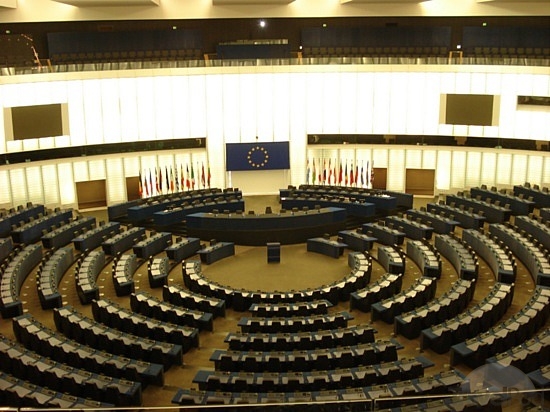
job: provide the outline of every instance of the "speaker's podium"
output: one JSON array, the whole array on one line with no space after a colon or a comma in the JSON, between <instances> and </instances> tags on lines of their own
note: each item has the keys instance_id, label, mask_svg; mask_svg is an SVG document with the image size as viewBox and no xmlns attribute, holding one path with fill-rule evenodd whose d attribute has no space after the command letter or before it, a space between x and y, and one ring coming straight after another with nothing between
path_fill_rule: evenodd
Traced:
<instances>
[{"instance_id":1,"label":"speaker's podium","mask_svg":"<svg viewBox=\"0 0 550 412\"><path fill-rule=\"evenodd\" d=\"M267 250L267 263L280 263L280 243L278 242L268 242L267 244L266 242Z\"/></svg>"}]
</instances>

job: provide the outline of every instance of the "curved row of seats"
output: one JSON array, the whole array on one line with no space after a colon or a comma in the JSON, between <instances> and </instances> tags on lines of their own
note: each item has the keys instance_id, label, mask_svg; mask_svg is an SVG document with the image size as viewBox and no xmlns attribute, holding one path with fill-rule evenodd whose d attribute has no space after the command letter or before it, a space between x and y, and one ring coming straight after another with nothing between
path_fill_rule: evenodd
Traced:
<instances>
[{"instance_id":1,"label":"curved row of seats","mask_svg":"<svg viewBox=\"0 0 550 412\"><path fill-rule=\"evenodd\" d=\"M141 227L128 227L126 231L122 231L117 234L116 235L106 239L101 243L101 247L103 251L106 255L114 256L119 253L123 253L127 250L131 248L135 244L141 240L146 239L146 233L145 228Z\"/></svg>"},{"instance_id":2,"label":"curved row of seats","mask_svg":"<svg viewBox=\"0 0 550 412\"><path fill-rule=\"evenodd\" d=\"M399 293L371 305L371 320L375 321L379 319L389 324L394 324L394 318L404 312L408 312L427 303L433 299L435 295L437 284L436 279L429 277L420 277L407 289Z\"/></svg>"},{"instance_id":3,"label":"curved row of seats","mask_svg":"<svg viewBox=\"0 0 550 412\"><path fill-rule=\"evenodd\" d=\"M166 286L170 269L171 269L169 259L167 256L163 256L159 257L150 257L148 261L147 267L147 271L150 288L154 288L164 286Z\"/></svg>"},{"instance_id":4,"label":"curved row of seats","mask_svg":"<svg viewBox=\"0 0 550 412\"><path fill-rule=\"evenodd\" d=\"M233 372L199 370L192 381L198 385L199 390L231 392L287 392L333 390L355 387L361 387L384 384L415 379L423 376L426 365L420 360L413 358L405 358L399 360L364 366L357 366L350 362L343 360L341 365L336 369L294 372L272 372L268 373L258 372Z\"/></svg>"},{"instance_id":5,"label":"curved row of seats","mask_svg":"<svg viewBox=\"0 0 550 412\"><path fill-rule=\"evenodd\" d=\"M439 279L441 277L442 267L442 262L438 251L430 243L425 240L408 240L406 247L406 254L420 269L423 276Z\"/></svg>"},{"instance_id":6,"label":"curved row of seats","mask_svg":"<svg viewBox=\"0 0 550 412\"><path fill-rule=\"evenodd\" d=\"M38 243L34 243L26 246L19 250L8 263L1 274L0 289L0 313L3 318L9 318L23 314L23 306L19 295L21 287L23 283L34 267L38 265L42 258L42 246Z\"/></svg>"},{"instance_id":7,"label":"curved row of seats","mask_svg":"<svg viewBox=\"0 0 550 412\"><path fill-rule=\"evenodd\" d=\"M486 217L468 210L464 209L464 207L456 207L453 205L448 205L443 201L439 201L439 203L427 203L427 211L433 214L448 218L449 220L458 222L459 226L463 228L467 228L478 229L482 227L486 221Z\"/></svg>"},{"instance_id":8,"label":"curved row of seats","mask_svg":"<svg viewBox=\"0 0 550 412\"><path fill-rule=\"evenodd\" d=\"M286 333L277 332L275 333L259 333L231 332L226 336L224 340L228 345L230 350L247 351L274 351L297 350L310 350L318 348L328 348L340 346L351 346L366 343L371 343L375 341L374 336L376 331L370 326L363 324L359 324L336 329L327 329L308 332Z\"/></svg>"},{"instance_id":9,"label":"curved row of seats","mask_svg":"<svg viewBox=\"0 0 550 412\"><path fill-rule=\"evenodd\" d=\"M364 312L370 312L373 304L382 300L390 297L400 292L401 290L403 278L403 274L398 274L386 273L379 278L376 282L367 284L367 286L352 293L350 299L350 310L358 309Z\"/></svg>"},{"instance_id":10,"label":"curved row of seats","mask_svg":"<svg viewBox=\"0 0 550 412\"><path fill-rule=\"evenodd\" d=\"M308 403L317 402L321 403L341 401L348 403L361 402L361 406L372 410L371 401L383 398L388 398L407 395L412 396L417 396L439 394L448 394L460 387L466 377L458 371L444 372L430 376L386 384L356 388L351 388L328 391L310 392L255 392L249 393L237 392L202 391L194 389L180 389L173 398L172 403L180 405L209 405L220 404L224 405L285 403L303 402ZM408 402L417 403L417 398L410 398Z\"/></svg>"},{"instance_id":11,"label":"curved row of seats","mask_svg":"<svg viewBox=\"0 0 550 412\"><path fill-rule=\"evenodd\" d=\"M172 304L194 310L210 313L215 317L225 317L226 309L225 301L215 298L195 293L177 284L163 285L163 300Z\"/></svg>"},{"instance_id":12,"label":"curved row of seats","mask_svg":"<svg viewBox=\"0 0 550 412\"><path fill-rule=\"evenodd\" d=\"M28 380L36 385L45 386L57 391L63 391L79 397L89 398L121 406L141 405L141 383L111 377L102 374L92 373L87 370L54 361L26 348L20 344L4 337L0 337L0 362L20 379Z\"/></svg>"},{"instance_id":13,"label":"curved row of seats","mask_svg":"<svg viewBox=\"0 0 550 412\"><path fill-rule=\"evenodd\" d=\"M224 300L227 307L231 307L237 311L247 311L252 304L260 302L270 303L279 302L286 303L317 300L327 300L334 304L343 301L349 300L352 292L366 286L370 280L372 265L370 254L356 253L351 255L351 273L341 280L313 289L307 289L299 291L283 292L262 292L231 288L208 279L202 274L200 261L191 260L182 263L182 270L184 283L187 288L194 292ZM356 261L361 263L356 265Z\"/></svg>"},{"instance_id":14,"label":"curved row of seats","mask_svg":"<svg viewBox=\"0 0 550 412\"><path fill-rule=\"evenodd\" d=\"M425 305L417 308L409 312L403 313L395 317L394 322L394 333L401 335L409 339L413 339L418 337L422 330L456 317L460 313L464 311L473 298L476 284L476 280L458 279L451 288L438 298L432 300Z\"/></svg>"},{"instance_id":15,"label":"curved row of seats","mask_svg":"<svg viewBox=\"0 0 550 412\"><path fill-rule=\"evenodd\" d=\"M425 224L420 221L410 219L408 215L404 215L400 213L396 216L387 216L384 218L386 226L391 227L397 227L400 232L404 232L406 237L410 239L417 240L423 239L430 240L434 231L434 228Z\"/></svg>"},{"instance_id":16,"label":"curved row of seats","mask_svg":"<svg viewBox=\"0 0 550 412\"><path fill-rule=\"evenodd\" d=\"M187 352L193 347L199 347L199 336L198 329L193 327L183 326L154 319L135 312L107 299L101 299L92 301L92 313L95 320L118 330L138 336L181 345L183 353Z\"/></svg>"},{"instance_id":17,"label":"curved row of seats","mask_svg":"<svg viewBox=\"0 0 550 412\"><path fill-rule=\"evenodd\" d=\"M125 296L135 292L135 283L133 278L139 264L136 253L122 254L119 253L114 259L112 265L112 278L116 295L119 296Z\"/></svg>"},{"instance_id":18,"label":"curved row of seats","mask_svg":"<svg viewBox=\"0 0 550 412\"><path fill-rule=\"evenodd\" d=\"M545 324L550 316L550 288L538 286L530 299L524 307L510 318L503 322L499 323L487 331L461 343L452 346L450 355L452 365L463 363L473 369L482 365L486 360L489 357L505 351L527 340L538 330Z\"/></svg>"},{"instance_id":19,"label":"curved row of seats","mask_svg":"<svg viewBox=\"0 0 550 412\"><path fill-rule=\"evenodd\" d=\"M54 320L57 330L69 338L86 345L118 355L155 363L160 363L166 371L173 365L182 365L182 349L181 345L159 341L137 336L112 328L87 317L80 313L70 305L54 309Z\"/></svg>"},{"instance_id":20,"label":"curved row of seats","mask_svg":"<svg viewBox=\"0 0 550 412\"><path fill-rule=\"evenodd\" d=\"M497 224L491 224L489 227L489 233L500 241L509 248L516 257L525 265L532 277L535 283L541 285L550 286L550 262L548 258L548 251L543 247L539 245L538 241L525 232L521 232L515 227L511 225Z\"/></svg>"},{"instance_id":21,"label":"curved row of seats","mask_svg":"<svg viewBox=\"0 0 550 412\"><path fill-rule=\"evenodd\" d=\"M330 314L300 316L278 317L243 317L239 320L238 325L243 333L293 333L315 331L320 331L325 329L344 328L348 326L348 321L354 318L347 312L343 311Z\"/></svg>"},{"instance_id":22,"label":"curved row of seats","mask_svg":"<svg viewBox=\"0 0 550 412\"><path fill-rule=\"evenodd\" d=\"M150 384L162 386L164 380L163 365L160 361L156 362L151 362L115 355L109 352L94 348L71 339L60 333L50 329L28 314L14 318L13 329L17 340L28 349L36 352L43 356L74 367L81 368L94 373L103 374L125 380L140 382L145 386Z\"/></svg>"},{"instance_id":23,"label":"curved row of seats","mask_svg":"<svg viewBox=\"0 0 550 412\"><path fill-rule=\"evenodd\" d=\"M440 214L429 212L425 206L423 206L419 209L410 209L406 211L406 214L409 219L414 219L420 223L427 225L428 227L432 227L435 233L444 234L449 234L454 232L456 226L460 225L460 222Z\"/></svg>"},{"instance_id":24,"label":"curved row of seats","mask_svg":"<svg viewBox=\"0 0 550 412\"><path fill-rule=\"evenodd\" d=\"M453 235L436 235L434 243L436 250L452 264L461 279L477 279L479 266L479 263L475 254L469 246Z\"/></svg>"},{"instance_id":25,"label":"curved row of seats","mask_svg":"<svg viewBox=\"0 0 550 412\"><path fill-rule=\"evenodd\" d=\"M82 304L89 304L95 299L99 299L99 288L97 284L97 278L106 264L106 256L104 250L94 250L79 257L75 266L75 277L77 294Z\"/></svg>"},{"instance_id":26,"label":"curved row of seats","mask_svg":"<svg viewBox=\"0 0 550 412\"><path fill-rule=\"evenodd\" d=\"M67 271L74 262L74 257L73 248L69 247L63 247L50 254L45 254L39 266L37 273L37 290L42 309L50 309L56 307L62 306L62 297L58 290L58 286L61 280Z\"/></svg>"},{"instance_id":27,"label":"curved row of seats","mask_svg":"<svg viewBox=\"0 0 550 412\"><path fill-rule=\"evenodd\" d=\"M328 309L334 305L327 300L317 300L312 301L289 303L279 303L273 304L261 302L252 304L249 310L253 316L260 317L306 316L317 315L325 315L328 313Z\"/></svg>"},{"instance_id":28,"label":"curved row of seats","mask_svg":"<svg viewBox=\"0 0 550 412\"><path fill-rule=\"evenodd\" d=\"M466 229L462 231L462 240L474 250L476 254L480 256L488 265L494 274L498 282L509 283L514 283L516 278L517 268L513 254L507 247L486 234L476 230L470 229Z\"/></svg>"},{"instance_id":29,"label":"curved row of seats","mask_svg":"<svg viewBox=\"0 0 550 412\"><path fill-rule=\"evenodd\" d=\"M75 236L75 233L79 233L83 231L89 230L95 227L96 221L95 217L76 216L76 217L65 224L60 224L60 226L55 229L44 234L41 238L43 247L49 249L57 249L65 246L70 243Z\"/></svg>"},{"instance_id":30,"label":"curved row of seats","mask_svg":"<svg viewBox=\"0 0 550 412\"><path fill-rule=\"evenodd\" d=\"M398 274L402 274L405 272L406 264L406 257L404 252L398 247L394 245L387 246L381 245L377 247L377 256L378 262L384 269L387 273Z\"/></svg>"},{"instance_id":31,"label":"curved row of seats","mask_svg":"<svg viewBox=\"0 0 550 412\"><path fill-rule=\"evenodd\" d=\"M486 297L476 305L461 313L454 318L421 331L421 349L431 349L435 352L441 354L450 350L451 346L471 338L482 332L486 331L498 321L504 314L512 302L514 288L513 284L496 283Z\"/></svg>"}]
</instances>

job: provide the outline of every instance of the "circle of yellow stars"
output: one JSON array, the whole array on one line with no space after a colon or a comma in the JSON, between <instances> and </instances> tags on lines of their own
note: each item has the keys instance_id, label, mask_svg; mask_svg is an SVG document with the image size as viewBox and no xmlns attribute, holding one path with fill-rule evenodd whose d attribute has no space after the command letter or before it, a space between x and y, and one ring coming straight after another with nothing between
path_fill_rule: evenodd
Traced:
<instances>
[{"instance_id":1,"label":"circle of yellow stars","mask_svg":"<svg viewBox=\"0 0 550 412\"><path fill-rule=\"evenodd\" d=\"M259 168L263 167L268 163L269 157L267 150L263 147L257 146L252 148L248 151L247 158L248 163L249 163L252 167ZM259 160L253 160L253 156L255 153L262 154L260 155L261 159Z\"/></svg>"}]
</instances>

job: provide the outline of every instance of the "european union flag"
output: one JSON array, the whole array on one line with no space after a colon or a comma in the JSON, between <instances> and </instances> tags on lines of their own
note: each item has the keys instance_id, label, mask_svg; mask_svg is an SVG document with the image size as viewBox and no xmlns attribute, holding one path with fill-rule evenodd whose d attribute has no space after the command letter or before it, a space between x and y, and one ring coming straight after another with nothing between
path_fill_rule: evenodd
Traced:
<instances>
[{"instance_id":1,"label":"european union flag","mask_svg":"<svg viewBox=\"0 0 550 412\"><path fill-rule=\"evenodd\" d=\"M226 144L226 171L261 170L290 169L289 152L289 142L269 142L267 143L230 143Z\"/></svg>"}]
</instances>

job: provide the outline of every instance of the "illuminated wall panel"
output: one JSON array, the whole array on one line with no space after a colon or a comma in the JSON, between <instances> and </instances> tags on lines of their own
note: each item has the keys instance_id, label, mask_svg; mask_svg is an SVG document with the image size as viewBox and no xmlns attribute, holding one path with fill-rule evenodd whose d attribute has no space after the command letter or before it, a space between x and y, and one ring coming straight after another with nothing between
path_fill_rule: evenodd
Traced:
<instances>
[{"instance_id":1,"label":"illuminated wall panel","mask_svg":"<svg viewBox=\"0 0 550 412\"><path fill-rule=\"evenodd\" d=\"M322 110L319 114L323 122L323 133L339 133L340 125L340 108L341 94L340 90L341 86L340 82L341 74L339 73L326 73L323 77L322 87L323 89L323 95L322 97L323 101Z\"/></svg>"},{"instance_id":2,"label":"illuminated wall panel","mask_svg":"<svg viewBox=\"0 0 550 412\"><path fill-rule=\"evenodd\" d=\"M461 188L465 187L466 179L466 151L452 151L452 159L451 182L451 188Z\"/></svg>"},{"instance_id":3,"label":"illuminated wall panel","mask_svg":"<svg viewBox=\"0 0 550 412\"><path fill-rule=\"evenodd\" d=\"M512 169L511 184L514 185L518 184L522 184L526 181L527 171L527 156L523 154L514 154L512 162Z\"/></svg>"},{"instance_id":4,"label":"illuminated wall panel","mask_svg":"<svg viewBox=\"0 0 550 412\"><path fill-rule=\"evenodd\" d=\"M115 143L120 142L121 130L121 119L119 95L118 79L103 79L100 81L101 103L101 114L103 121L103 128L102 132L105 143Z\"/></svg>"},{"instance_id":5,"label":"illuminated wall panel","mask_svg":"<svg viewBox=\"0 0 550 412\"><path fill-rule=\"evenodd\" d=\"M28 190L27 198L28 200L21 203L27 203L25 202L30 201L36 204L44 204L44 187L47 187L49 191L51 189L47 186L42 185L42 177L41 168L38 166L32 166L25 169L27 192Z\"/></svg>"},{"instance_id":6,"label":"illuminated wall panel","mask_svg":"<svg viewBox=\"0 0 550 412\"><path fill-rule=\"evenodd\" d=\"M176 108L172 106L172 93L173 87L172 82L172 78L168 76L160 76L154 78L154 104L155 111L154 116L156 129L155 133L156 139L170 139L174 138L173 125L172 119Z\"/></svg>"},{"instance_id":7,"label":"illuminated wall panel","mask_svg":"<svg viewBox=\"0 0 550 412\"><path fill-rule=\"evenodd\" d=\"M38 150L39 148L38 139L26 139L24 140L23 141L23 150L25 151Z\"/></svg>"},{"instance_id":8,"label":"illuminated wall panel","mask_svg":"<svg viewBox=\"0 0 550 412\"><path fill-rule=\"evenodd\" d=\"M357 77L356 73L342 73L340 77L340 91L339 114L340 119L339 124L339 133L344 134L350 134L356 131L357 116L359 115L357 108L357 97L360 92L357 87Z\"/></svg>"},{"instance_id":9,"label":"illuminated wall panel","mask_svg":"<svg viewBox=\"0 0 550 412\"><path fill-rule=\"evenodd\" d=\"M422 168L427 169L436 169L437 155L438 154L436 150L435 150L426 149L422 150Z\"/></svg>"},{"instance_id":10,"label":"illuminated wall panel","mask_svg":"<svg viewBox=\"0 0 550 412\"><path fill-rule=\"evenodd\" d=\"M273 79L274 75L270 73L268 74L259 74L256 78L256 92L255 101L256 103L254 109L256 112L256 134L260 140L267 141L272 141L274 134L273 126L274 126L273 116L274 100Z\"/></svg>"},{"instance_id":11,"label":"illuminated wall panel","mask_svg":"<svg viewBox=\"0 0 550 412\"><path fill-rule=\"evenodd\" d=\"M391 96L388 92L391 88L391 75L388 73L375 73L374 86L374 95L373 120L373 132L376 134L383 134L390 130L390 104Z\"/></svg>"},{"instance_id":12,"label":"illuminated wall panel","mask_svg":"<svg viewBox=\"0 0 550 412\"><path fill-rule=\"evenodd\" d=\"M390 163L388 168L387 187L388 190L405 191L405 150L395 149L390 149L389 153ZM375 162L375 167L379 167L378 166Z\"/></svg>"},{"instance_id":13,"label":"illuminated wall panel","mask_svg":"<svg viewBox=\"0 0 550 412\"><path fill-rule=\"evenodd\" d=\"M205 75L194 75L189 77L189 99L191 103L189 107L190 109L190 137L206 137L206 127L207 121L206 114Z\"/></svg>"},{"instance_id":14,"label":"illuminated wall panel","mask_svg":"<svg viewBox=\"0 0 550 412\"><path fill-rule=\"evenodd\" d=\"M44 191L44 200L43 200L46 205L60 205L59 185L57 173L57 166L53 164L49 165L43 165L41 168L42 179L41 184L48 189Z\"/></svg>"},{"instance_id":15,"label":"illuminated wall panel","mask_svg":"<svg viewBox=\"0 0 550 412\"><path fill-rule=\"evenodd\" d=\"M143 173L140 162L140 157L136 155L132 155L134 156L126 156L122 158L123 162L124 174L127 177L138 176L140 169Z\"/></svg>"},{"instance_id":16,"label":"illuminated wall panel","mask_svg":"<svg viewBox=\"0 0 550 412\"><path fill-rule=\"evenodd\" d=\"M55 146L55 141L54 137L45 137L43 138L39 138L38 141L38 145L39 149L43 150L44 149L54 148Z\"/></svg>"},{"instance_id":17,"label":"illuminated wall panel","mask_svg":"<svg viewBox=\"0 0 550 412\"><path fill-rule=\"evenodd\" d=\"M290 114L291 106L289 103L291 93L290 86L290 74L286 73L277 73L272 76L273 88L273 104L272 108L273 124L273 132L275 141L288 140L290 133Z\"/></svg>"},{"instance_id":18,"label":"illuminated wall panel","mask_svg":"<svg viewBox=\"0 0 550 412\"><path fill-rule=\"evenodd\" d=\"M193 102L189 94L189 89L188 76L172 76L172 85L173 89L171 95L172 127L174 138L186 138L191 137L190 126L190 118L191 106ZM220 75L213 75L208 78L215 84L219 86L217 90L207 84L208 88L206 91L207 99L213 100L222 89ZM209 102L205 107L206 112L209 117L218 119L218 122L209 122L223 125L222 116L216 117L216 112L211 114L209 109L211 106ZM210 92L216 90L217 94L211 96ZM220 96L218 96L219 103L222 104Z\"/></svg>"},{"instance_id":19,"label":"illuminated wall panel","mask_svg":"<svg viewBox=\"0 0 550 412\"><path fill-rule=\"evenodd\" d=\"M529 155L528 160L528 164L526 181L533 182L542 182L543 166L543 160L542 156L533 155Z\"/></svg>"},{"instance_id":20,"label":"illuminated wall panel","mask_svg":"<svg viewBox=\"0 0 550 412\"><path fill-rule=\"evenodd\" d=\"M426 81L426 75L423 73L409 73L408 89L403 99L407 109L402 112L405 122L406 134L423 134L424 124L424 116L425 106L429 98L425 93ZM433 110L437 110L437 108L433 108Z\"/></svg>"},{"instance_id":21,"label":"illuminated wall panel","mask_svg":"<svg viewBox=\"0 0 550 412\"><path fill-rule=\"evenodd\" d=\"M127 200L127 195L126 180L124 172L123 162L121 158L107 158L106 162L108 173L108 177L106 180L106 189L107 203L108 205L122 202Z\"/></svg>"},{"instance_id":22,"label":"illuminated wall panel","mask_svg":"<svg viewBox=\"0 0 550 412\"><path fill-rule=\"evenodd\" d=\"M60 196L60 201L62 205L70 206L74 205L76 206L77 201L76 197L75 186L75 181L73 174L73 168L71 163L63 163L57 165L58 171L59 186Z\"/></svg>"},{"instance_id":23,"label":"illuminated wall panel","mask_svg":"<svg viewBox=\"0 0 550 412\"><path fill-rule=\"evenodd\" d=\"M406 161L405 166L406 168L417 169L421 169L422 167L422 150L414 149L407 149L406 152Z\"/></svg>"},{"instance_id":24,"label":"illuminated wall panel","mask_svg":"<svg viewBox=\"0 0 550 412\"><path fill-rule=\"evenodd\" d=\"M547 187L550 183L550 157L545 157L544 159L542 177L541 181L541 185L546 185Z\"/></svg>"},{"instance_id":25,"label":"illuminated wall panel","mask_svg":"<svg viewBox=\"0 0 550 412\"><path fill-rule=\"evenodd\" d=\"M86 144L86 125L84 109L83 81L69 81L67 84L67 96L68 112L71 142L72 145L77 146Z\"/></svg>"},{"instance_id":26,"label":"illuminated wall panel","mask_svg":"<svg viewBox=\"0 0 550 412\"><path fill-rule=\"evenodd\" d=\"M257 92L256 75L248 74L243 74L238 77L238 82L239 112L236 120L240 123L240 131L239 135L242 142L254 142L257 135L257 129L256 125L257 117L257 113L256 106L262 103L257 100Z\"/></svg>"},{"instance_id":27,"label":"illuminated wall panel","mask_svg":"<svg viewBox=\"0 0 550 412\"><path fill-rule=\"evenodd\" d=\"M119 96L120 100L119 103L120 107L121 141L126 142L139 140L138 106L136 88L136 78L123 78L119 80Z\"/></svg>"},{"instance_id":28,"label":"illuminated wall panel","mask_svg":"<svg viewBox=\"0 0 550 412\"><path fill-rule=\"evenodd\" d=\"M480 185L481 169L481 152L475 152L469 151L467 153L466 172L466 176L465 187L467 188L474 187Z\"/></svg>"},{"instance_id":29,"label":"illuminated wall panel","mask_svg":"<svg viewBox=\"0 0 550 412\"><path fill-rule=\"evenodd\" d=\"M407 107L408 81L409 77L408 73L394 73L391 77L390 87L387 92L389 91L389 129L391 134L403 134L407 133L407 115L406 117Z\"/></svg>"},{"instance_id":30,"label":"illuminated wall panel","mask_svg":"<svg viewBox=\"0 0 550 412\"><path fill-rule=\"evenodd\" d=\"M11 198L13 205L17 205L26 204L28 197L25 172L24 167L19 169L14 169L10 170L9 175L11 191Z\"/></svg>"},{"instance_id":31,"label":"illuminated wall panel","mask_svg":"<svg viewBox=\"0 0 550 412\"><path fill-rule=\"evenodd\" d=\"M140 78L136 78L136 84L137 110L138 140L151 140L155 139L156 128L155 125L155 110L154 106L155 102L154 83L153 78L149 77L144 77Z\"/></svg>"},{"instance_id":32,"label":"illuminated wall panel","mask_svg":"<svg viewBox=\"0 0 550 412\"><path fill-rule=\"evenodd\" d=\"M323 111L323 98L324 100L323 91L324 93L323 86L324 73L310 73L305 78L307 86L306 92L307 94L306 109L307 129L309 133L323 133L323 121L322 117Z\"/></svg>"},{"instance_id":33,"label":"illuminated wall panel","mask_svg":"<svg viewBox=\"0 0 550 412\"><path fill-rule=\"evenodd\" d=\"M226 143L235 143L240 142L241 134L239 118L240 120L240 99L238 98L239 94L239 77L236 75L223 75L223 119L224 135Z\"/></svg>"},{"instance_id":34,"label":"illuminated wall panel","mask_svg":"<svg viewBox=\"0 0 550 412\"><path fill-rule=\"evenodd\" d=\"M375 168L387 168L388 166L388 149L374 148L373 151L372 162L372 166Z\"/></svg>"},{"instance_id":35,"label":"illuminated wall panel","mask_svg":"<svg viewBox=\"0 0 550 412\"><path fill-rule=\"evenodd\" d=\"M451 177L452 171L451 164L451 152L442 150L438 152L437 159L437 164L435 178L435 186L436 190L447 191L451 189Z\"/></svg>"},{"instance_id":36,"label":"illuminated wall panel","mask_svg":"<svg viewBox=\"0 0 550 412\"><path fill-rule=\"evenodd\" d=\"M482 152L482 158L481 179L480 183L489 186L494 186L496 182L497 166L497 154L493 152Z\"/></svg>"},{"instance_id":37,"label":"illuminated wall panel","mask_svg":"<svg viewBox=\"0 0 550 412\"><path fill-rule=\"evenodd\" d=\"M291 150L290 151L290 163L291 167L290 174L290 184L294 185L298 185L304 181L305 175L305 166L307 138L306 113L306 102L307 88L306 81L307 75L303 73L291 73L289 79L290 83L289 94L289 118Z\"/></svg>"},{"instance_id":38,"label":"illuminated wall panel","mask_svg":"<svg viewBox=\"0 0 550 412\"><path fill-rule=\"evenodd\" d=\"M5 189L0 191L0 205L4 205L8 206L15 205L12 201L11 193L10 188L11 184L10 179L10 175L9 170L0 170L0 185Z\"/></svg>"},{"instance_id":39,"label":"illuminated wall panel","mask_svg":"<svg viewBox=\"0 0 550 412\"><path fill-rule=\"evenodd\" d=\"M512 165L512 154L499 152L497 159L496 171L497 169L496 177L495 181L497 186L502 185L510 185L511 179L511 175L513 172L511 165Z\"/></svg>"},{"instance_id":40,"label":"illuminated wall panel","mask_svg":"<svg viewBox=\"0 0 550 412\"><path fill-rule=\"evenodd\" d=\"M83 89L84 117L86 138L85 136L86 144L100 144L104 142L103 129L102 107L101 84L101 80L87 80L82 83Z\"/></svg>"},{"instance_id":41,"label":"illuminated wall panel","mask_svg":"<svg viewBox=\"0 0 550 412\"><path fill-rule=\"evenodd\" d=\"M106 179L105 161L104 160L99 158L99 159L90 160L88 163L89 173L89 180L97 180Z\"/></svg>"},{"instance_id":42,"label":"illuminated wall panel","mask_svg":"<svg viewBox=\"0 0 550 412\"><path fill-rule=\"evenodd\" d=\"M357 73L357 88L359 92L357 96L357 105L356 109L357 113L357 132L368 134L373 132L374 93L374 77L373 73Z\"/></svg>"},{"instance_id":43,"label":"illuminated wall panel","mask_svg":"<svg viewBox=\"0 0 550 412\"><path fill-rule=\"evenodd\" d=\"M88 162L84 160L80 161L76 161L72 163L71 163L74 169L74 177L76 182L80 182L85 181L92 180L89 175Z\"/></svg>"}]
</instances>

